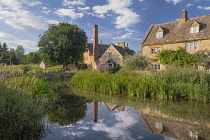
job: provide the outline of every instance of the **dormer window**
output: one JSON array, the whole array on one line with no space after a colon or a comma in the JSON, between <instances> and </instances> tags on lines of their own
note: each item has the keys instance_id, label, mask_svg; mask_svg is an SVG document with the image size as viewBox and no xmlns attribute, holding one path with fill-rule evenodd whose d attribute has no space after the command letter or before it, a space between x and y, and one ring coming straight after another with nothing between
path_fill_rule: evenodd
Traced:
<instances>
[{"instance_id":1,"label":"dormer window","mask_svg":"<svg viewBox=\"0 0 210 140\"><path fill-rule=\"evenodd\" d=\"M162 38L164 36L164 32L163 28L159 26L158 30L156 32L156 38Z\"/></svg>"},{"instance_id":2,"label":"dormer window","mask_svg":"<svg viewBox=\"0 0 210 140\"><path fill-rule=\"evenodd\" d=\"M191 27L190 29L190 33L198 33L199 31L199 27Z\"/></svg>"},{"instance_id":3,"label":"dormer window","mask_svg":"<svg viewBox=\"0 0 210 140\"><path fill-rule=\"evenodd\" d=\"M190 33L198 33L200 29L200 24L196 21L194 21L190 27Z\"/></svg>"},{"instance_id":4,"label":"dormer window","mask_svg":"<svg viewBox=\"0 0 210 140\"><path fill-rule=\"evenodd\" d=\"M163 36L163 32L156 32L156 38L162 38Z\"/></svg>"}]
</instances>

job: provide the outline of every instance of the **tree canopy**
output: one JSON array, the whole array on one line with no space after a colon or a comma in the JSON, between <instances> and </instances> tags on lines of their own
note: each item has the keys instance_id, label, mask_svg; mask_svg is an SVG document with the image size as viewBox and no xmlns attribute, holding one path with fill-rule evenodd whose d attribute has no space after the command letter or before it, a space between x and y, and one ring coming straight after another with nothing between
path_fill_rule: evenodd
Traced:
<instances>
[{"instance_id":1,"label":"tree canopy","mask_svg":"<svg viewBox=\"0 0 210 140\"><path fill-rule=\"evenodd\" d=\"M40 53L38 52L30 52L26 57L26 59L27 63L31 63L36 64L40 63L41 61Z\"/></svg>"},{"instance_id":2,"label":"tree canopy","mask_svg":"<svg viewBox=\"0 0 210 140\"><path fill-rule=\"evenodd\" d=\"M49 25L48 30L44 32L44 33L40 38L39 42L38 43L39 50L41 53L43 59L51 64L57 64L66 65L72 63L76 63L83 60L83 53L85 49L85 45L87 41L87 37L85 32L76 25L71 24L67 23L60 23L57 25L55 24Z\"/></svg>"}]
</instances>

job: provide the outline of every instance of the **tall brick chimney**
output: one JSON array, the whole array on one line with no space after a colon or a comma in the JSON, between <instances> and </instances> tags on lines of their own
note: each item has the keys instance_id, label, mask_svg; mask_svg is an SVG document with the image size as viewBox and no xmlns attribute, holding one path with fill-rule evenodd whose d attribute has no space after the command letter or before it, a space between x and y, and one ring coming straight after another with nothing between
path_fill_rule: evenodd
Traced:
<instances>
[{"instance_id":1,"label":"tall brick chimney","mask_svg":"<svg viewBox=\"0 0 210 140\"><path fill-rule=\"evenodd\" d=\"M181 15L180 22L182 23L186 22L188 19L188 12L185 10L182 11L182 17Z\"/></svg>"},{"instance_id":2,"label":"tall brick chimney","mask_svg":"<svg viewBox=\"0 0 210 140\"><path fill-rule=\"evenodd\" d=\"M98 42L98 25L94 25L94 29L93 38L93 51L94 59L97 60L99 55Z\"/></svg>"}]
</instances>

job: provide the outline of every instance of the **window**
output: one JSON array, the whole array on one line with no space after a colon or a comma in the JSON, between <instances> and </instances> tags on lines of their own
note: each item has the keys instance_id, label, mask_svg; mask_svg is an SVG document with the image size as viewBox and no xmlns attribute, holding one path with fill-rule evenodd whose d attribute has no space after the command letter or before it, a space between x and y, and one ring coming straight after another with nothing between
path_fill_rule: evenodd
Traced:
<instances>
[{"instance_id":1,"label":"window","mask_svg":"<svg viewBox=\"0 0 210 140\"><path fill-rule=\"evenodd\" d=\"M152 64L152 68L156 70L160 70L160 64Z\"/></svg>"},{"instance_id":2,"label":"window","mask_svg":"<svg viewBox=\"0 0 210 140\"><path fill-rule=\"evenodd\" d=\"M198 132L196 131L189 131L189 135L190 137L198 139Z\"/></svg>"},{"instance_id":3,"label":"window","mask_svg":"<svg viewBox=\"0 0 210 140\"><path fill-rule=\"evenodd\" d=\"M156 32L156 38L162 38L163 36L163 32Z\"/></svg>"},{"instance_id":4,"label":"window","mask_svg":"<svg viewBox=\"0 0 210 140\"><path fill-rule=\"evenodd\" d=\"M112 53L109 53L109 58L112 58Z\"/></svg>"},{"instance_id":5,"label":"window","mask_svg":"<svg viewBox=\"0 0 210 140\"><path fill-rule=\"evenodd\" d=\"M199 26L195 27L191 27L190 29L190 33L198 33L199 31Z\"/></svg>"},{"instance_id":6,"label":"window","mask_svg":"<svg viewBox=\"0 0 210 140\"><path fill-rule=\"evenodd\" d=\"M160 52L160 48L152 48L151 52L152 54L156 54Z\"/></svg>"},{"instance_id":7,"label":"window","mask_svg":"<svg viewBox=\"0 0 210 140\"><path fill-rule=\"evenodd\" d=\"M163 127L162 123L155 123L155 128L159 129L163 129Z\"/></svg>"},{"instance_id":8,"label":"window","mask_svg":"<svg viewBox=\"0 0 210 140\"><path fill-rule=\"evenodd\" d=\"M192 43L187 43L186 46L186 50L197 50L198 48L198 42L190 42Z\"/></svg>"}]
</instances>

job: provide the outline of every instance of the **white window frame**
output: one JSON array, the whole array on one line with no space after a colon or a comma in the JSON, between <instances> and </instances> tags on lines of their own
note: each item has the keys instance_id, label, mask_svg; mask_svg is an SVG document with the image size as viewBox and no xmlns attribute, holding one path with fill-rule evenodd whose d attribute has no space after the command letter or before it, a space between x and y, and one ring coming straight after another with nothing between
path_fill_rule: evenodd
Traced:
<instances>
[{"instance_id":1,"label":"white window frame","mask_svg":"<svg viewBox=\"0 0 210 140\"><path fill-rule=\"evenodd\" d=\"M156 54L160 52L160 48L152 48L151 51L152 54Z\"/></svg>"},{"instance_id":2,"label":"white window frame","mask_svg":"<svg viewBox=\"0 0 210 140\"><path fill-rule=\"evenodd\" d=\"M197 50L198 48L198 42L193 42L189 43L186 43L186 50Z\"/></svg>"},{"instance_id":3,"label":"white window frame","mask_svg":"<svg viewBox=\"0 0 210 140\"><path fill-rule=\"evenodd\" d=\"M163 32L156 32L156 38L162 38L163 36Z\"/></svg>"},{"instance_id":4,"label":"white window frame","mask_svg":"<svg viewBox=\"0 0 210 140\"><path fill-rule=\"evenodd\" d=\"M198 33L199 31L199 26L195 26L197 27L191 27L190 29L190 33Z\"/></svg>"}]
</instances>

